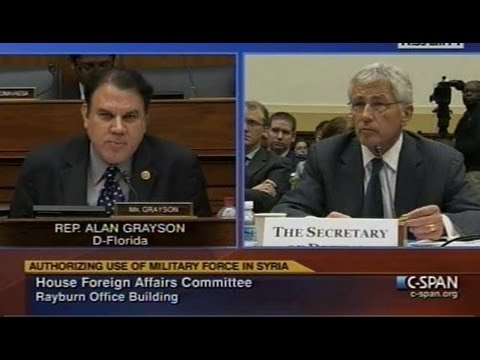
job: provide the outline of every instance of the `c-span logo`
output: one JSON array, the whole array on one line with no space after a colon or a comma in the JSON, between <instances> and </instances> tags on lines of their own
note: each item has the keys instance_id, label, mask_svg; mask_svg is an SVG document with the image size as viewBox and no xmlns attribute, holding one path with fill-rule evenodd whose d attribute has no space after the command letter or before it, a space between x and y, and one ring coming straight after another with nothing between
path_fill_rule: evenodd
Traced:
<instances>
[{"instance_id":1,"label":"c-span logo","mask_svg":"<svg viewBox=\"0 0 480 360\"><path fill-rule=\"evenodd\" d=\"M421 275L417 276L411 275L413 276L396 276L396 286L397 290L409 290L410 297L423 299L442 298L457 299L459 296L459 285L458 276Z\"/></svg>"},{"instance_id":2,"label":"c-span logo","mask_svg":"<svg viewBox=\"0 0 480 360\"><path fill-rule=\"evenodd\" d=\"M464 43L397 43L397 48L400 49L464 49Z\"/></svg>"}]
</instances>

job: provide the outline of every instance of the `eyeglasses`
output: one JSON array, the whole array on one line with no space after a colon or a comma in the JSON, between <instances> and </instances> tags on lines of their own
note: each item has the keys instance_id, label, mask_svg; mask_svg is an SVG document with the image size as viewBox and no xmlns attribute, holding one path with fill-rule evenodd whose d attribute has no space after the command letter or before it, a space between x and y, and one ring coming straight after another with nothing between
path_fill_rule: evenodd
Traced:
<instances>
[{"instance_id":1,"label":"eyeglasses","mask_svg":"<svg viewBox=\"0 0 480 360\"><path fill-rule=\"evenodd\" d=\"M77 65L77 69L82 72L87 73L91 72L95 70L101 70L108 69L113 67L113 63L109 61L104 61L106 62L92 63L82 63Z\"/></svg>"},{"instance_id":2,"label":"eyeglasses","mask_svg":"<svg viewBox=\"0 0 480 360\"><path fill-rule=\"evenodd\" d=\"M253 119L245 119L245 122L247 126L251 127L262 126L262 127L265 126L261 123Z\"/></svg>"},{"instance_id":3,"label":"eyeglasses","mask_svg":"<svg viewBox=\"0 0 480 360\"><path fill-rule=\"evenodd\" d=\"M399 104L401 102L395 102L387 103L379 102L367 103L362 101L362 102L358 101L360 102L355 102L349 103L352 113L356 114L360 114L364 112L366 105L368 104L371 109L376 113L382 113L386 111L390 106L395 104Z\"/></svg>"}]
</instances>

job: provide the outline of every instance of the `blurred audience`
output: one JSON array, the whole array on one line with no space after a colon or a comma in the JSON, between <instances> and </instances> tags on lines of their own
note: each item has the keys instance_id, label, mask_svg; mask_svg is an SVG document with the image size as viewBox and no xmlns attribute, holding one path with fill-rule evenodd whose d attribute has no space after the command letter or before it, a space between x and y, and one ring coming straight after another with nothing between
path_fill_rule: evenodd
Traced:
<instances>
[{"instance_id":1,"label":"blurred audience","mask_svg":"<svg viewBox=\"0 0 480 360\"><path fill-rule=\"evenodd\" d=\"M295 156L305 158L308 154L308 146L309 146L306 140L300 139L296 141L294 145L294 152Z\"/></svg>"},{"instance_id":2,"label":"blurred audience","mask_svg":"<svg viewBox=\"0 0 480 360\"><path fill-rule=\"evenodd\" d=\"M315 139L316 141L320 141L322 139L322 135L324 127L328 124L329 121L327 120L323 121L322 121L316 126L315 131Z\"/></svg>"},{"instance_id":3,"label":"blurred audience","mask_svg":"<svg viewBox=\"0 0 480 360\"><path fill-rule=\"evenodd\" d=\"M329 121L323 128L322 133L321 140L337 135L347 133L353 130L352 124L350 118L346 117L335 117Z\"/></svg>"}]
</instances>

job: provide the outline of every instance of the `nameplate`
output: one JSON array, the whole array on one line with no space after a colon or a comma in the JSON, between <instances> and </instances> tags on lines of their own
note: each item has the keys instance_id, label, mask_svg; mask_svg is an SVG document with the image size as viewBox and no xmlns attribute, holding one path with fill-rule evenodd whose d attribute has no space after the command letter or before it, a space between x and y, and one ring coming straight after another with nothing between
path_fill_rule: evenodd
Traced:
<instances>
[{"instance_id":1,"label":"nameplate","mask_svg":"<svg viewBox=\"0 0 480 360\"><path fill-rule=\"evenodd\" d=\"M263 241L259 246L270 246L283 247L288 246L311 247L322 247L326 246L345 247L361 247L368 246L389 247L398 246L399 242L398 220L394 219L349 219L327 218L266 218L265 221Z\"/></svg>"},{"instance_id":2,"label":"nameplate","mask_svg":"<svg viewBox=\"0 0 480 360\"><path fill-rule=\"evenodd\" d=\"M131 202L119 203L121 202L115 204L115 216L136 216L141 217L150 216L170 216L175 217L184 216L193 217L193 203L187 202Z\"/></svg>"},{"instance_id":3,"label":"nameplate","mask_svg":"<svg viewBox=\"0 0 480 360\"><path fill-rule=\"evenodd\" d=\"M35 92L36 88L34 87L0 87L0 99L34 99L35 97Z\"/></svg>"}]
</instances>

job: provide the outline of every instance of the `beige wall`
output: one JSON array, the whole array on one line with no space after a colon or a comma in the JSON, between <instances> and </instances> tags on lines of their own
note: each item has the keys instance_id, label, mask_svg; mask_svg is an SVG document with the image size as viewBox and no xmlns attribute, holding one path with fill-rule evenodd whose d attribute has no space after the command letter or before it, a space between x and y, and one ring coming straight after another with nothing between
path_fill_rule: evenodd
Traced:
<instances>
[{"instance_id":1,"label":"beige wall","mask_svg":"<svg viewBox=\"0 0 480 360\"><path fill-rule=\"evenodd\" d=\"M480 79L480 55L464 55L459 56L443 55L426 56L422 55L355 55L351 54L333 55L305 55L247 55L245 59L245 99L262 101L272 111L288 111L298 118L298 130L303 131L313 130L318 122L348 113L346 93L350 79L361 67L374 62L386 62L399 66L408 72L413 82L415 113L408 127L412 131L435 132L437 120L432 111L435 105L428 102L435 86L444 74L449 79L471 80ZM464 108L461 99L461 93L452 88L452 100L451 109L453 113L449 131L453 131Z\"/></svg>"}]
</instances>

